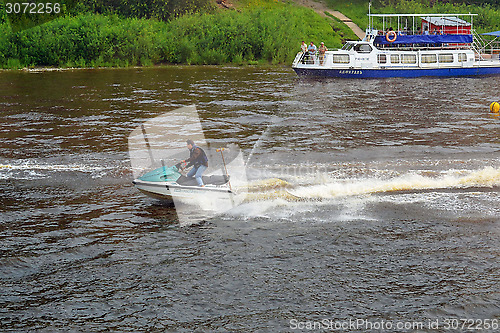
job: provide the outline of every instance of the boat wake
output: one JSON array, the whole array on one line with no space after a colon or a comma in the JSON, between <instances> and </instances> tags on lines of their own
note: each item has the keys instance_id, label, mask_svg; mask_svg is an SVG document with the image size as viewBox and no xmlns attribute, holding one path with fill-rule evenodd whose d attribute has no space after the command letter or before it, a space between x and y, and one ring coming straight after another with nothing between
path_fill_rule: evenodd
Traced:
<instances>
[{"instance_id":1,"label":"boat wake","mask_svg":"<svg viewBox=\"0 0 500 333\"><path fill-rule=\"evenodd\" d=\"M258 218L273 220L315 222L322 223L326 221L374 221L386 219L384 211L389 215L401 205L405 205L405 209L413 209L424 212L436 212L435 218L443 219L447 216L456 216L457 212L472 219L480 215L484 219L495 219L500 214L499 207L495 204L500 196L500 168L486 167L476 170L414 171L390 177L390 172L381 172L366 178L326 177L319 184L317 179L296 179L283 177L289 181L273 178L251 183L245 201L225 214L230 221L236 218L243 220ZM376 205L382 205L378 209Z\"/></svg>"},{"instance_id":2,"label":"boat wake","mask_svg":"<svg viewBox=\"0 0 500 333\"><path fill-rule=\"evenodd\" d=\"M500 186L500 170L492 167L487 167L476 171L452 170L434 175L426 175L415 173L410 173L387 179L372 178L362 179L333 179L320 184L307 184L295 185L291 182L287 182L280 179L271 179L260 182L261 188L258 182L251 185L252 190L247 195L247 201L285 200L289 201L308 200L327 200L341 197L365 195L383 193L428 191L449 189L454 190L472 188L494 188Z\"/></svg>"}]
</instances>

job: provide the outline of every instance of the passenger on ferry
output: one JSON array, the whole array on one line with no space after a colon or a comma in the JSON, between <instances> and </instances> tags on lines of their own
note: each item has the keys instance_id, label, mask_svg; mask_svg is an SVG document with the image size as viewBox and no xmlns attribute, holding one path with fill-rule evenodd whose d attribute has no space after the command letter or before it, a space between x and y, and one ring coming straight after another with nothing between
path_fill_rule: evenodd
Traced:
<instances>
[{"instance_id":1,"label":"passenger on ferry","mask_svg":"<svg viewBox=\"0 0 500 333\"><path fill-rule=\"evenodd\" d=\"M424 30L423 35L429 35L428 27L426 27L428 26L424 27Z\"/></svg>"},{"instance_id":2,"label":"passenger on ferry","mask_svg":"<svg viewBox=\"0 0 500 333\"><path fill-rule=\"evenodd\" d=\"M301 47L301 51L303 54L307 52L307 43L306 45L305 41L302 41Z\"/></svg>"},{"instance_id":3,"label":"passenger on ferry","mask_svg":"<svg viewBox=\"0 0 500 333\"><path fill-rule=\"evenodd\" d=\"M324 44L324 42L321 42L321 44L318 50L319 58L320 65L324 65L325 54L327 50L328 50Z\"/></svg>"},{"instance_id":4,"label":"passenger on ferry","mask_svg":"<svg viewBox=\"0 0 500 333\"><path fill-rule=\"evenodd\" d=\"M315 61L315 59L317 48L311 40L310 46L309 44L308 49L309 59L310 63L314 63Z\"/></svg>"},{"instance_id":5,"label":"passenger on ferry","mask_svg":"<svg viewBox=\"0 0 500 333\"><path fill-rule=\"evenodd\" d=\"M307 56L307 45L304 40L303 42L302 40L301 48L301 52L303 55L302 60L303 65L307 59L306 60Z\"/></svg>"}]
</instances>

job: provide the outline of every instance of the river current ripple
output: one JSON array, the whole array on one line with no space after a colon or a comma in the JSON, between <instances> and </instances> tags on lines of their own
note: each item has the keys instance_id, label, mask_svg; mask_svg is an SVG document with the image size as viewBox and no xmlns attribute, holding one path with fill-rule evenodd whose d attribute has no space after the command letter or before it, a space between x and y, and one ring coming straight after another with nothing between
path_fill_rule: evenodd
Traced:
<instances>
[{"instance_id":1,"label":"river current ripple","mask_svg":"<svg viewBox=\"0 0 500 333\"><path fill-rule=\"evenodd\" d=\"M293 331L300 324L336 321L362 320L373 323L424 322L439 320L441 325L448 319L500 320L500 120L488 112L488 104L498 99L497 78L397 79L373 80L314 80L297 78L289 68L169 67L145 69L0 72L0 330L8 332L96 332L107 331L160 332L262 332ZM222 215L188 227L180 226L173 205L147 198L133 188L127 145L127 135L144 121L176 108L196 104L207 137L217 142L239 144L248 159L249 173L282 178L294 185L294 192L311 200L291 201L278 197L245 203ZM424 325L422 332L440 331ZM371 331L365 327L348 331Z\"/></svg>"}]
</instances>

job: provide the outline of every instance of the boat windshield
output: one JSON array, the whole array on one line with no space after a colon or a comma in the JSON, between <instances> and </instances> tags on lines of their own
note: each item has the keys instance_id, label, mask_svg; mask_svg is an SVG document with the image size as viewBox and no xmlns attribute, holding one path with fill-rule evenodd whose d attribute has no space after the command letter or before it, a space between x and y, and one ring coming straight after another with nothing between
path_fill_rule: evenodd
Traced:
<instances>
[{"instance_id":1,"label":"boat windshield","mask_svg":"<svg viewBox=\"0 0 500 333\"><path fill-rule=\"evenodd\" d=\"M357 44L355 47L355 51L359 53L370 53L372 51L372 47L370 45L366 44Z\"/></svg>"},{"instance_id":2,"label":"boat windshield","mask_svg":"<svg viewBox=\"0 0 500 333\"><path fill-rule=\"evenodd\" d=\"M346 43L342 48L342 50L344 50L348 51L352 49L354 45L353 43Z\"/></svg>"}]
</instances>

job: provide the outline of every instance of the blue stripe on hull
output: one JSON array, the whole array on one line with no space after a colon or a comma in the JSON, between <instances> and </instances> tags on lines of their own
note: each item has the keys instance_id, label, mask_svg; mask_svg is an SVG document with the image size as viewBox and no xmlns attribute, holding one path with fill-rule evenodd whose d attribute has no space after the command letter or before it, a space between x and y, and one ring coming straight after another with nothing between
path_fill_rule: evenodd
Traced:
<instances>
[{"instance_id":1,"label":"blue stripe on hull","mask_svg":"<svg viewBox=\"0 0 500 333\"><path fill-rule=\"evenodd\" d=\"M317 77L359 78L381 78L404 77L412 78L425 76L444 77L491 75L500 74L500 67L475 67L471 68L449 68L427 69L317 69L293 68L298 75L312 76Z\"/></svg>"}]
</instances>

